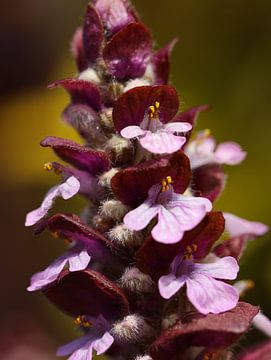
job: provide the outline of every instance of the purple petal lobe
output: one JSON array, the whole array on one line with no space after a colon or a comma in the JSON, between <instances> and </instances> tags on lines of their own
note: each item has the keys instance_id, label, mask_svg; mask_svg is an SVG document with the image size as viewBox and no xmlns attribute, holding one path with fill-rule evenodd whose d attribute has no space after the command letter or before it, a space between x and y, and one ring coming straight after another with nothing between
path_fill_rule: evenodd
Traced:
<instances>
[{"instance_id":1,"label":"purple petal lobe","mask_svg":"<svg viewBox=\"0 0 271 360\"><path fill-rule=\"evenodd\" d=\"M185 137L173 135L172 133L164 131L159 131L155 133L148 131L144 136L139 139L141 146L150 152L156 154L170 154L180 150L186 141Z\"/></svg>"},{"instance_id":2,"label":"purple petal lobe","mask_svg":"<svg viewBox=\"0 0 271 360\"><path fill-rule=\"evenodd\" d=\"M185 277L177 277L172 274L168 274L170 275L163 276L160 278L158 283L159 291L161 295L164 299L168 299L178 292L185 283Z\"/></svg>"},{"instance_id":3,"label":"purple petal lobe","mask_svg":"<svg viewBox=\"0 0 271 360\"><path fill-rule=\"evenodd\" d=\"M77 271L86 269L91 259L87 252L88 251L84 251L70 250L57 259L43 271L36 274L32 276L31 281L31 285L26 289L29 291L36 291L45 288L48 284L53 283L66 265L69 264L70 271Z\"/></svg>"},{"instance_id":4,"label":"purple petal lobe","mask_svg":"<svg viewBox=\"0 0 271 360\"><path fill-rule=\"evenodd\" d=\"M131 23L114 35L104 48L103 54L104 60L110 73L119 80L122 80L136 78L143 76L152 50L152 41L150 33L146 27L139 23Z\"/></svg>"},{"instance_id":5,"label":"purple petal lobe","mask_svg":"<svg viewBox=\"0 0 271 360\"><path fill-rule=\"evenodd\" d=\"M137 137L146 133L146 131L141 129L139 126L128 126L123 129L122 129L120 133L122 137L126 138L127 139L131 139Z\"/></svg>"},{"instance_id":6,"label":"purple petal lobe","mask_svg":"<svg viewBox=\"0 0 271 360\"><path fill-rule=\"evenodd\" d=\"M154 206L150 206L152 205L147 201L134 210L130 211L124 218L124 223L129 229L137 231L144 229L157 214L159 211L159 207L158 205Z\"/></svg>"},{"instance_id":7,"label":"purple petal lobe","mask_svg":"<svg viewBox=\"0 0 271 360\"><path fill-rule=\"evenodd\" d=\"M178 38L174 38L174 39L156 52L153 56L151 60L151 62L153 66L153 70L155 75L155 84L158 85L167 84L169 79L170 65L170 56L174 47L178 41Z\"/></svg>"},{"instance_id":8,"label":"purple petal lobe","mask_svg":"<svg viewBox=\"0 0 271 360\"><path fill-rule=\"evenodd\" d=\"M198 273L192 278L188 278L186 283L187 287L187 296L191 302L200 313L205 314L212 313L217 314L233 309L237 304L239 296L237 292L234 287L221 281L216 280L208 276Z\"/></svg>"},{"instance_id":9,"label":"purple petal lobe","mask_svg":"<svg viewBox=\"0 0 271 360\"><path fill-rule=\"evenodd\" d=\"M90 336L87 334L69 343L58 348L56 355L59 356L65 356L69 355L73 353L77 350L81 348L86 345L89 341Z\"/></svg>"},{"instance_id":10,"label":"purple petal lobe","mask_svg":"<svg viewBox=\"0 0 271 360\"><path fill-rule=\"evenodd\" d=\"M56 137L47 137L40 143L44 147L51 147L58 156L65 161L66 161L73 165L79 169L84 170L95 176L108 170L111 168L110 162L106 154L102 151L97 151L92 149L85 146L82 146L73 141Z\"/></svg>"},{"instance_id":11,"label":"purple petal lobe","mask_svg":"<svg viewBox=\"0 0 271 360\"><path fill-rule=\"evenodd\" d=\"M94 84L87 81L82 80L73 78L69 78L55 82L49 85L49 88L53 89L62 86L70 95L73 103L86 103L90 106L95 110L99 111L101 108L101 94L99 88Z\"/></svg>"},{"instance_id":12,"label":"purple petal lobe","mask_svg":"<svg viewBox=\"0 0 271 360\"><path fill-rule=\"evenodd\" d=\"M114 339L110 333L108 332L106 332L101 338L94 341L93 343L93 347L96 351L98 356L104 353L110 348L114 341Z\"/></svg>"},{"instance_id":13,"label":"purple petal lobe","mask_svg":"<svg viewBox=\"0 0 271 360\"><path fill-rule=\"evenodd\" d=\"M159 119L162 123L166 123L174 117L178 110L179 106L179 98L175 88L167 85L163 85L159 86L143 86L137 87L128 91L119 97L114 106L113 111L113 119L116 130L120 132L124 128L128 126L135 125L139 126L144 117L146 110L157 101L160 103L159 112Z\"/></svg>"},{"instance_id":14,"label":"purple petal lobe","mask_svg":"<svg viewBox=\"0 0 271 360\"><path fill-rule=\"evenodd\" d=\"M127 25L132 22L136 21L136 18L132 9L128 1L124 0L95 0L95 7L97 11L98 11L108 31L112 34L118 31L123 27Z\"/></svg>"},{"instance_id":15,"label":"purple petal lobe","mask_svg":"<svg viewBox=\"0 0 271 360\"><path fill-rule=\"evenodd\" d=\"M238 164L244 160L247 154L242 149L239 144L238 144L234 142L226 142L218 145L215 152L215 157L217 161L221 164L235 165Z\"/></svg>"},{"instance_id":16,"label":"purple petal lobe","mask_svg":"<svg viewBox=\"0 0 271 360\"><path fill-rule=\"evenodd\" d=\"M235 258L231 257L224 257L212 263L199 263L194 265L195 270L207 276L213 277L217 279L233 280L236 279L239 268L238 264Z\"/></svg>"},{"instance_id":17,"label":"purple petal lobe","mask_svg":"<svg viewBox=\"0 0 271 360\"><path fill-rule=\"evenodd\" d=\"M164 129L171 132L184 133L190 131L192 129L192 125L190 123L186 122L170 122L164 126Z\"/></svg>"},{"instance_id":18,"label":"purple petal lobe","mask_svg":"<svg viewBox=\"0 0 271 360\"><path fill-rule=\"evenodd\" d=\"M101 49L103 38L104 29L99 15L92 4L88 4L84 25L83 32L83 39L84 47L87 59L90 63L94 63L101 54Z\"/></svg>"},{"instance_id":19,"label":"purple petal lobe","mask_svg":"<svg viewBox=\"0 0 271 360\"><path fill-rule=\"evenodd\" d=\"M54 201L57 197L61 197L65 200L69 199L78 193L80 189L80 183L74 176L70 176L65 182L50 189L46 195L41 205L38 209L34 210L27 214L25 224L25 226L31 226L35 224L45 216L53 205Z\"/></svg>"},{"instance_id":20,"label":"purple petal lobe","mask_svg":"<svg viewBox=\"0 0 271 360\"><path fill-rule=\"evenodd\" d=\"M250 221L229 213L223 213L224 217L226 221L225 225L226 231L231 235L229 236L234 237L246 234L249 235L257 236L261 236L265 234L269 230L268 226L262 223L258 222Z\"/></svg>"}]
</instances>

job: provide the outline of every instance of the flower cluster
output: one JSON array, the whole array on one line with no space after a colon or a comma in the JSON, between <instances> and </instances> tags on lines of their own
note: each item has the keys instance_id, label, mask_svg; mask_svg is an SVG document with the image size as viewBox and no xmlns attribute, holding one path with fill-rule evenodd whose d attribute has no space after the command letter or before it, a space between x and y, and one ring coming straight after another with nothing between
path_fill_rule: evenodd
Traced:
<instances>
[{"instance_id":1,"label":"flower cluster","mask_svg":"<svg viewBox=\"0 0 271 360\"><path fill-rule=\"evenodd\" d=\"M70 356L69 360L91 360L94 353L99 355L106 353L110 358L134 360L193 359L232 359L231 348L252 324L271 336L271 322L253 306L238 299L251 286L251 282L243 280L234 283L239 269L238 262L248 242L266 233L269 229L264 224L248 221L231 214L213 211L213 203L223 191L226 180L222 164L235 165L244 160L246 153L234 141L217 145L208 130L193 135L199 113L209 108L205 105L179 112L179 97L177 91L168 84L171 52L177 39L154 52L151 33L140 21L128 0L94 0L88 5L83 27L77 30L72 41L72 51L79 69L78 76L53 83L50 88L63 87L70 95L71 101L63 113L63 120L70 125L81 135L84 145L65 139L49 136L41 142L41 146L51 148L64 163L46 163L44 169L60 176L60 183L49 190L39 208L27 214L26 226L35 226L36 235L47 229L53 236L64 240L69 248L45 269L32 277L28 291L39 290L59 308L73 317L76 325L84 335L57 350L57 356ZM88 204L80 216L66 213L48 214L56 198L69 199L78 194L87 198ZM262 354L270 350L270 342L261 347L253 349L251 353ZM241 354L240 360L256 358ZM225 233L227 237L223 242L221 236Z\"/></svg>"}]
</instances>

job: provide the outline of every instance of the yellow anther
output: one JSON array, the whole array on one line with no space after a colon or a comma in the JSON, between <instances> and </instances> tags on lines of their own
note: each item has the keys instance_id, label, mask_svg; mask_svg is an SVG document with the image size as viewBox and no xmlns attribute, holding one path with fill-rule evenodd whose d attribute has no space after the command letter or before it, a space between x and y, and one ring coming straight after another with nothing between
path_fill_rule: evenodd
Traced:
<instances>
[{"instance_id":1,"label":"yellow anther","mask_svg":"<svg viewBox=\"0 0 271 360\"><path fill-rule=\"evenodd\" d=\"M155 104L155 108L158 110L160 106L160 102L156 101Z\"/></svg>"},{"instance_id":2,"label":"yellow anther","mask_svg":"<svg viewBox=\"0 0 271 360\"><path fill-rule=\"evenodd\" d=\"M206 129L202 131L196 140L197 143L200 144L205 141L209 136L210 138L211 133L210 129Z\"/></svg>"},{"instance_id":3,"label":"yellow anther","mask_svg":"<svg viewBox=\"0 0 271 360\"><path fill-rule=\"evenodd\" d=\"M52 231L51 234L52 236L56 238L60 238L61 235L60 232L56 231Z\"/></svg>"},{"instance_id":4,"label":"yellow anther","mask_svg":"<svg viewBox=\"0 0 271 360\"><path fill-rule=\"evenodd\" d=\"M203 132L203 134L205 137L209 137L211 134L211 130L209 129L205 129Z\"/></svg>"},{"instance_id":5,"label":"yellow anther","mask_svg":"<svg viewBox=\"0 0 271 360\"><path fill-rule=\"evenodd\" d=\"M65 244L68 245L72 243L72 240L68 238L65 238L64 241Z\"/></svg>"},{"instance_id":6,"label":"yellow anther","mask_svg":"<svg viewBox=\"0 0 271 360\"><path fill-rule=\"evenodd\" d=\"M167 176L166 178L161 180L161 191L164 192L170 189L169 185L172 183L172 179L171 176Z\"/></svg>"},{"instance_id":7,"label":"yellow anther","mask_svg":"<svg viewBox=\"0 0 271 360\"><path fill-rule=\"evenodd\" d=\"M215 358L215 352L210 352L206 354L205 353L203 360L214 360Z\"/></svg>"},{"instance_id":8,"label":"yellow anther","mask_svg":"<svg viewBox=\"0 0 271 360\"><path fill-rule=\"evenodd\" d=\"M75 325L80 326L82 326L86 328L90 328L92 325L92 323L84 316L78 316L74 321Z\"/></svg>"},{"instance_id":9,"label":"yellow anther","mask_svg":"<svg viewBox=\"0 0 271 360\"><path fill-rule=\"evenodd\" d=\"M154 105L149 106L149 116L151 119L156 118L158 118L158 112L160 105L160 104L157 100L154 104Z\"/></svg>"},{"instance_id":10,"label":"yellow anther","mask_svg":"<svg viewBox=\"0 0 271 360\"><path fill-rule=\"evenodd\" d=\"M53 166L51 162L47 162L49 163L45 163L43 167L44 169L44 170L48 171L52 171L53 170Z\"/></svg>"},{"instance_id":11,"label":"yellow anther","mask_svg":"<svg viewBox=\"0 0 271 360\"><path fill-rule=\"evenodd\" d=\"M188 246L187 245L186 250L184 254L184 258L187 260L192 260L193 258L193 253L197 251L198 246L196 244L192 244Z\"/></svg>"}]
</instances>

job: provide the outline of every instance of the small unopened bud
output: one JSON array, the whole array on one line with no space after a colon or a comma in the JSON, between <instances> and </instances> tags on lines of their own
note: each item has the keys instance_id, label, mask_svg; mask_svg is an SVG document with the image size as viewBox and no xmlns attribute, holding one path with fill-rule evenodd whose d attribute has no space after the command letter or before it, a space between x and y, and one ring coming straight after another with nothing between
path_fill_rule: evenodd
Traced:
<instances>
[{"instance_id":1,"label":"small unopened bud","mask_svg":"<svg viewBox=\"0 0 271 360\"><path fill-rule=\"evenodd\" d=\"M124 289L130 292L135 293L148 293L152 292L154 288L154 284L150 276L141 272L138 268L134 267L130 267L132 268L127 268L124 272L119 281L120 286Z\"/></svg>"},{"instance_id":2,"label":"small unopened bud","mask_svg":"<svg viewBox=\"0 0 271 360\"><path fill-rule=\"evenodd\" d=\"M134 79L127 82L124 88L123 92L124 92L128 91L136 87L141 86L148 86L152 84L146 79L142 78L136 78L138 79Z\"/></svg>"},{"instance_id":3,"label":"small unopened bud","mask_svg":"<svg viewBox=\"0 0 271 360\"><path fill-rule=\"evenodd\" d=\"M111 82L108 87L108 91L111 96L113 99L117 99L123 92L123 88L124 88L123 84L122 84L118 82L114 81L115 82Z\"/></svg>"},{"instance_id":4,"label":"small unopened bud","mask_svg":"<svg viewBox=\"0 0 271 360\"><path fill-rule=\"evenodd\" d=\"M134 153L134 149L133 145L131 141L121 137L121 136L116 135L112 135L111 139L108 142L106 146L105 150L112 161L118 163L126 163L130 161Z\"/></svg>"},{"instance_id":5,"label":"small unopened bud","mask_svg":"<svg viewBox=\"0 0 271 360\"><path fill-rule=\"evenodd\" d=\"M112 242L113 242L118 246L132 248L136 247L141 245L144 239L144 238L141 232L136 232L129 229L123 224L121 224L116 226L109 231L108 236Z\"/></svg>"},{"instance_id":6,"label":"small unopened bud","mask_svg":"<svg viewBox=\"0 0 271 360\"><path fill-rule=\"evenodd\" d=\"M87 69L81 72L78 78L80 80L88 81L96 84L100 84L101 83L101 79L99 77L97 73L94 69L90 68Z\"/></svg>"},{"instance_id":7,"label":"small unopened bud","mask_svg":"<svg viewBox=\"0 0 271 360\"><path fill-rule=\"evenodd\" d=\"M94 228L103 233L107 232L114 224L112 220L113 219L106 219L98 214L92 218L91 224Z\"/></svg>"},{"instance_id":8,"label":"small unopened bud","mask_svg":"<svg viewBox=\"0 0 271 360\"><path fill-rule=\"evenodd\" d=\"M113 121L112 114L113 109L112 108L108 108L100 112L100 123L103 128L107 131L114 131L114 125Z\"/></svg>"},{"instance_id":9,"label":"small unopened bud","mask_svg":"<svg viewBox=\"0 0 271 360\"><path fill-rule=\"evenodd\" d=\"M162 329L165 330L175 325L176 323L179 319L179 315L174 313L166 317L162 320L161 325Z\"/></svg>"},{"instance_id":10,"label":"small unopened bud","mask_svg":"<svg viewBox=\"0 0 271 360\"><path fill-rule=\"evenodd\" d=\"M113 326L112 330L113 336L117 338L122 341L132 342L143 341L150 338L154 335L154 330L150 326L144 319L144 318L137 314L136 314L126 316L123 320L116 322Z\"/></svg>"},{"instance_id":11,"label":"small unopened bud","mask_svg":"<svg viewBox=\"0 0 271 360\"><path fill-rule=\"evenodd\" d=\"M152 358L148 355L141 355L143 356L138 356L134 359L137 360L153 360L153 358Z\"/></svg>"},{"instance_id":12,"label":"small unopened bud","mask_svg":"<svg viewBox=\"0 0 271 360\"><path fill-rule=\"evenodd\" d=\"M98 182L101 187L108 190L111 190L111 180L115 174L120 170L116 168L113 168L103 174L99 177L99 181Z\"/></svg>"},{"instance_id":13,"label":"small unopened bud","mask_svg":"<svg viewBox=\"0 0 271 360\"><path fill-rule=\"evenodd\" d=\"M112 219L116 221L121 221L126 214L129 210L129 207L118 200L112 199L105 201L101 206L99 210L99 214L104 217L107 218Z\"/></svg>"}]
</instances>

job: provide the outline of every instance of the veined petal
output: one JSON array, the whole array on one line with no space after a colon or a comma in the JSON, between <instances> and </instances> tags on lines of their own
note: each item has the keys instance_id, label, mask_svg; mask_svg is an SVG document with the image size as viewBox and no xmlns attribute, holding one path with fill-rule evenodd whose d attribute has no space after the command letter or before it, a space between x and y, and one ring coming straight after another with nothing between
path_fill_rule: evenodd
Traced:
<instances>
[{"instance_id":1,"label":"veined petal","mask_svg":"<svg viewBox=\"0 0 271 360\"><path fill-rule=\"evenodd\" d=\"M69 265L69 269L71 272L76 271L78 271L86 269L91 259L91 257L86 250L82 250L80 253L76 252L68 259Z\"/></svg>"},{"instance_id":2,"label":"veined petal","mask_svg":"<svg viewBox=\"0 0 271 360\"><path fill-rule=\"evenodd\" d=\"M69 355L73 353L77 350L81 348L88 343L90 339L90 335L88 334L77 339L58 348L56 355L59 356L65 356Z\"/></svg>"},{"instance_id":3,"label":"veined petal","mask_svg":"<svg viewBox=\"0 0 271 360\"><path fill-rule=\"evenodd\" d=\"M198 273L194 273L193 277L189 277L186 282L187 288L187 296L191 302L200 313L205 314L212 313L217 314L233 309L237 304L239 297L237 292L234 287L228 284L218 280L216 280L211 277Z\"/></svg>"},{"instance_id":4,"label":"veined petal","mask_svg":"<svg viewBox=\"0 0 271 360\"><path fill-rule=\"evenodd\" d=\"M207 212L211 211L212 205L210 201L206 198L187 196L181 195L174 193L171 201L167 205L167 209L174 215L178 222L180 228L184 231L190 230L200 223L201 220L203 219Z\"/></svg>"},{"instance_id":5,"label":"veined petal","mask_svg":"<svg viewBox=\"0 0 271 360\"><path fill-rule=\"evenodd\" d=\"M44 217L53 205L54 201L56 197L61 197L66 200L72 197L77 194L80 189L80 183L73 175L65 181L65 182L50 189L46 195L40 207L28 213L26 217L25 226L31 226L35 224Z\"/></svg>"},{"instance_id":6,"label":"veined petal","mask_svg":"<svg viewBox=\"0 0 271 360\"><path fill-rule=\"evenodd\" d=\"M80 251L71 249L58 258L44 270L38 273L33 275L31 279L31 285L26 289L29 291L35 291L39 290L43 288L47 285L55 281L61 272L68 263L69 265L69 269L72 273L72 271L78 271L86 269L91 259L89 255L86 250Z\"/></svg>"},{"instance_id":7,"label":"veined petal","mask_svg":"<svg viewBox=\"0 0 271 360\"><path fill-rule=\"evenodd\" d=\"M95 351L96 349L97 355L100 355L104 353L110 348L114 341L114 339L112 335L108 332L105 332L103 336L93 342L93 347Z\"/></svg>"},{"instance_id":8,"label":"veined petal","mask_svg":"<svg viewBox=\"0 0 271 360\"><path fill-rule=\"evenodd\" d=\"M75 351L68 359L69 360L92 360L92 353L93 347L90 342L90 344L87 344L83 347Z\"/></svg>"},{"instance_id":9,"label":"veined petal","mask_svg":"<svg viewBox=\"0 0 271 360\"><path fill-rule=\"evenodd\" d=\"M172 209L169 210L162 206L161 206L159 210L158 217L158 223L153 229L151 233L154 239L159 242L167 244L172 244L177 242L181 240L184 234L184 230L180 223L179 219L175 215Z\"/></svg>"},{"instance_id":10,"label":"veined petal","mask_svg":"<svg viewBox=\"0 0 271 360\"><path fill-rule=\"evenodd\" d=\"M261 236L265 234L269 230L268 226L262 223L258 222L250 221L229 213L223 213L223 215L226 221L225 226L226 231L230 234L231 237L234 237L246 234L250 234L256 236Z\"/></svg>"},{"instance_id":11,"label":"veined petal","mask_svg":"<svg viewBox=\"0 0 271 360\"><path fill-rule=\"evenodd\" d=\"M168 274L168 275L160 277L158 284L160 294L164 299L168 299L178 292L185 283L185 279L186 280L184 276L178 277L177 277L173 274Z\"/></svg>"},{"instance_id":12,"label":"veined petal","mask_svg":"<svg viewBox=\"0 0 271 360\"><path fill-rule=\"evenodd\" d=\"M192 125L190 123L184 122L173 122L171 123L165 124L164 127L165 130L171 132L184 133L190 131L192 129Z\"/></svg>"},{"instance_id":13,"label":"veined petal","mask_svg":"<svg viewBox=\"0 0 271 360\"><path fill-rule=\"evenodd\" d=\"M131 139L145 134L146 132L147 131L143 130L138 126L134 125L135 126L128 126L121 130L120 135L121 133L121 136L127 139Z\"/></svg>"},{"instance_id":14,"label":"veined petal","mask_svg":"<svg viewBox=\"0 0 271 360\"><path fill-rule=\"evenodd\" d=\"M149 204L151 203L147 201L142 204L142 205L126 214L124 218L124 224L131 230L137 231L140 230L144 229L149 223L157 214L159 210L160 206L161 205L155 205Z\"/></svg>"},{"instance_id":15,"label":"veined petal","mask_svg":"<svg viewBox=\"0 0 271 360\"><path fill-rule=\"evenodd\" d=\"M216 161L220 163L221 164L233 165L238 164L244 160L247 154L245 151L243 151L239 144L238 144L234 142L226 142L219 144L216 149L215 154Z\"/></svg>"},{"instance_id":16,"label":"veined petal","mask_svg":"<svg viewBox=\"0 0 271 360\"><path fill-rule=\"evenodd\" d=\"M214 278L221 279L232 280L236 279L239 268L238 264L235 258L228 256L223 258L222 258L212 263L200 263L194 264L194 267L197 272Z\"/></svg>"},{"instance_id":17,"label":"veined petal","mask_svg":"<svg viewBox=\"0 0 271 360\"><path fill-rule=\"evenodd\" d=\"M172 133L164 131L159 131L155 133L148 131L147 131L145 136L141 137L139 140L142 147L153 153L158 154L170 154L180 150L186 141L185 137L173 135Z\"/></svg>"}]
</instances>

